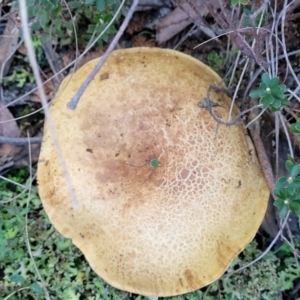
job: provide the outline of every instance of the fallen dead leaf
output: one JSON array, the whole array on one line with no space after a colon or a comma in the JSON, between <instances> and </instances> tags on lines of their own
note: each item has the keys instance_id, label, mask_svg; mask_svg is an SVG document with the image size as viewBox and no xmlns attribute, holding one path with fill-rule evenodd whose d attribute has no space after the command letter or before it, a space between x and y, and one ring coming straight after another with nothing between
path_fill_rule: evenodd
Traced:
<instances>
[{"instance_id":1,"label":"fallen dead leaf","mask_svg":"<svg viewBox=\"0 0 300 300\"><path fill-rule=\"evenodd\" d=\"M10 170L25 167L29 167L29 156L30 154L32 164L37 162L40 150L40 144L34 144L30 145L30 147L26 144L22 146L17 146L5 144L0 144L0 174L4 173ZM16 138L20 137L20 131L16 122L13 116L9 110L4 106L3 102L0 102L0 136L11 138ZM42 133L41 130L35 137L42 137Z\"/></svg>"},{"instance_id":2,"label":"fallen dead leaf","mask_svg":"<svg viewBox=\"0 0 300 300\"><path fill-rule=\"evenodd\" d=\"M17 49L18 42L19 36L19 28L17 28L15 20L18 13L14 12L9 14L4 32L0 40L0 74L1 82L4 75L5 76L10 68L10 64L12 60L14 54Z\"/></svg>"},{"instance_id":3,"label":"fallen dead leaf","mask_svg":"<svg viewBox=\"0 0 300 300\"><path fill-rule=\"evenodd\" d=\"M16 154L13 160L15 164L11 167L14 169L29 167L29 163L31 160L31 164L35 164L38 160L41 144L31 144L29 148L27 143L26 145L22 146L20 151ZM43 136L42 131L41 131L34 137L41 137ZM30 156L30 161L29 159Z\"/></svg>"},{"instance_id":4,"label":"fallen dead leaf","mask_svg":"<svg viewBox=\"0 0 300 300\"><path fill-rule=\"evenodd\" d=\"M14 118L10 111L5 107L2 101L0 101L0 136L15 138L20 137L20 131ZM13 145L1 144L0 145L0 171L7 164L11 165L13 158L21 149L21 148Z\"/></svg>"},{"instance_id":5,"label":"fallen dead leaf","mask_svg":"<svg viewBox=\"0 0 300 300\"><path fill-rule=\"evenodd\" d=\"M156 38L159 44L160 44L170 39L189 25L193 23L193 19L200 20L198 15L192 7L185 1L180 1L179 4L181 7L177 7L169 14L158 23L156 27L157 32L156 34ZM203 0L191 0L192 5L196 8L197 12L203 17L207 14L207 10L205 4L204 6Z\"/></svg>"}]
</instances>

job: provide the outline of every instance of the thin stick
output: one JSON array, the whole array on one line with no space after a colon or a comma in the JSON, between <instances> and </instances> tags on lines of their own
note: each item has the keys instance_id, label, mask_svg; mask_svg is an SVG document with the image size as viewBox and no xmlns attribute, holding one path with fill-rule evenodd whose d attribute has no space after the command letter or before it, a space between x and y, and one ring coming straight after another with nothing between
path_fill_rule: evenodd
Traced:
<instances>
[{"instance_id":1,"label":"thin stick","mask_svg":"<svg viewBox=\"0 0 300 300\"><path fill-rule=\"evenodd\" d=\"M237 125L237 121L245 114L257 108L261 108L262 106L261 104L257 105L238 114L233 120L229 121L224 121L219 118L213 113L212 108L214 106L219 106L219 105L210 100L210 94L211 90L213 90L217 92L224 92L228 94L228 92L225 88L212 85L210 85L207 91L207 97L199 101L198 106L201 108L205 108L209 113L212 118L216 121L218 125L221 124L227 126L233 126Z\"/></svg>"},{"instance_id":2,"label":"thin stick","mask_svg":"<svg viewBox=\"0 0 300 300\"><path fill-rule=\"evenodd\" d=\"M24 287L14 291L8 295L8 296L3 299L4 300L9 300L9 298L10 298L15 294L21 291L31 289L33 288L30 286L26 287Z\"/></svg>"},{"instance_id":3,"label":"thin stick","mask_svg":"<svg viewBox=\"0 0 300 300\"><path fill-rule=\"evenodd\" d=\"M134 167L142 167L150 163L149 162L149 161L145 162L144 164L140 165L135 165L129 162L126 162L127 165Z\"/></svg>"},{"instance_id":4,"label":"thin stick","mask_svg":"<svg viewBox=\"0 0 300 300\"><path fill-rule=\"evenodd\" d=\"M282 226L273 240L265 251L259 256L255 259L249 263L238 269L231 272L227 274L222 278L227 277L228 277L245 269L262 259L272 248L281 235L284 228L285 227L289 217L290 213L290 211L286 216L283 222Z\"/></svg>"},{"instance_id":5,"label":"thin stick","mask_svg":"<svg viewBox=\"0 0 300 300\"><path fill-rule=\"evenodd\" d=\"M107 59L116 46L120 38L124 32L130 20L131 19L136 7L138 4L139 0L134 0L125 18L116 35L100 60L88 77L81 86L76 94L72 99L67 105L70 109L74 110L83 94L90 83L94 78L104 64Z\"/></svg>"},{"instance_id":6,"label":"thin stick","mask_svg":"<svg viewBox=\"0 0 300 300\"><path fill-rule=\"evenodd\" d=\"M1 179L10 183L17 186L22 187L20 188L28 190L31 189L31 180L30 183L30 187L28 187L24 185L10 179L0 175L0 179ZM0 204L2 202L1 200Z\"/></svg>"},{"instance_id":7,"label":"thin stick","mask_svg":"<svg viewBox=\"0 0 300 300\"><path fill-rule=\"evenodd\" d=\"M252 123L259 119L262 115L263 113L264 115L264 113L267 109L268 108L264 108L257 116L246 125L245 124L245 128L247 128L252 125Z\"/></svg>"},{"instance_id":8,"label":"thin stick","mask_svg":"<svg viewBox=\"0 0 300 300\"><path fill-rule=\"evenodd\" d=\"M292 3L292 2L288 4L288 2L289 1L285 0L283 8L279 16L281 16L281 39L283 44L286 45L285 40L285 21L286 13L285 15L286 10ZM287 66L295 81L298 86L300 85L300 82L290 62L287 58L288 57L287 52L287 47L282 47L283 52L286 58L286 60Z\"/></svg>"},{"instance_id":9,"label":"thin stick","mask_svg":"<svg viewBox=\"0 0 300 300\"><path fill-rule=\"evenodd\" d=\"M20 13L23 35L24 40L27 50L28 58L34 74L38 90L48 124L49 125L50 133L58 155L58 159L61 166L62 170L67 186L69 192L73 203L73 208L79 208L79 204L78 200L76 196L75 190L71 180L63 154L62 149L59 142L57 133L55 128L54 123L49 110L47 101L45 93L43 87L43 83L39 71L39 67L36 58L34 49L32 43L31 35L30 30L28 23L28 18L26 2L25 0L19 0Z\"/></svg>"},{"instance_id":10,"label":"thin stick","mask_svg":"<svg viewBox=\"0 0 300 300\"><path fill-rule=\"evenodd\" d=\"M286 124L284 120L283 114L279 113L279 118L280 120L285 133L288 144L291 157L294 158L294 152L290 137Z\"/></svg>"},{"instance_id":11,"label":"thin stick","mask_svg":"<svg viewBox=\"0 0 300 300\"><path fill-rule=\"evenodd\" d=\"M273 192L275 185L275 180L270 162L265 150L264 146L262 142L258 132L253 128L248 128L254 145L257 153L258 159L262 168L263 173L270 192L275 199L275 196Z\"/></svg>"},{"instance_id":12,"label":"thin stick","mask_svg":"<svg viewBox=\"0 0 300 300\"><path fill-rule=\"evenodd\" d=\"M196 8L193 2L191 1L186 1L189 5L194 11L197 15L199 19L193 17L189 11L183 7L179 1L170 0L172 1L170 2L174 5L179 7L194 23L195 24L200 28L201 26L205 25L205 27L209 27L209 26L205 20L203 18L199 12Z\"/></svg>"},{"instance_id":13,"label":"thin stick","mask_svg":"<svg viewBox=\"0 0 300 300\"><path fill-rule=\"evenodd\" d=\"M17 146L21 146L29 143L32 144L39 144L42 142L42 138L40 137L21 138L12 138L1 136L0 137L0 144L7 144Z\"/></svg>"},{"instance_id":14,"label":"thin stick","mask_svg":"<svg viewBox=\"0 0 300 300\"><path fill-rule=\"evenodd\" d=\"M32 171L32 163L31 148L29 143L28 143L29 163L29 178L30 178L28 190L28 194L26 202L26 208L27 212L25 216L25 242L27 249L29 255L33 266L40 281L44 290L46 300L51 300L51 298L48 291L46 287L47 285L45 281L43 279L39 271L37 266L32 252L31 247L28 230L28 217L29 203L31 198L32 186L32 180L33 176Z\"/></svg>"}]
</instances>

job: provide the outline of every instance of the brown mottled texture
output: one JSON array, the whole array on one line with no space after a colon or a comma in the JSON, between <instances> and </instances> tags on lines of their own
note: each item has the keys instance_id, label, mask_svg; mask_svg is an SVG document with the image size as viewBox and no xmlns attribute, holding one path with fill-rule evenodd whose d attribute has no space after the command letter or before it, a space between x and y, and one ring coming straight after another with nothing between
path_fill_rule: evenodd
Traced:
<instances>
[{"instance_id":1,"label":"brown mottled texture","mask_svg":"<svg viewBox=\"0 0 300 300\"><path fill-rule=\"evenodd\" d=\"M216 125L206 109L198 107L198 102L205 97L210 84L218 85L220 78L206 66L191 57L175 51L150 48L133 48L114 52L84 94L75 111L67 110L66 105L99 60L94 60L88 63L70 78L64 80L58 93L58 97L50 107L65 158L81 207L74 210L51 137L46 126L38 170L39 192L46 212L57 230L72 241L83 253L96 273L113 286L132 292L147 295L165 296L185 293L207 285L221 276L234 258L253 238L264 216L269 193L252 145L242 126L220 127L216 136ZM230 100L225 94L212 92L211 99L218 104L213 111L226 121ZM148 162L152 159L159 159L161 166L153 169ZM233 118L239 111L235 106Z\"/></svg>"}]
</instances>

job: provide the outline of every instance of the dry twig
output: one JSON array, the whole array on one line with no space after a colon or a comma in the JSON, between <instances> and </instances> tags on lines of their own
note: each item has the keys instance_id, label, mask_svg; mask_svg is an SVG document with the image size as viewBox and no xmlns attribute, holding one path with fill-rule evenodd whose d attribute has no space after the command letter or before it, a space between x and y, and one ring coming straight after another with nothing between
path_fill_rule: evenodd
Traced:
<instances>
[{"instance_id":1,"label":"dry twig","mask_svg":"<svg viewBox=\"0 0 300 300\"><path fill-rule=\"evenodd\" d=\"M120 38L124 32L128 24L131 19L136 7L138 4L139 0L134 0L123 22L114 38L107 49L94 69L89 75L88 77L83 83L76 94L71 100L68 104L68 108L72 109L73 110L75 109L81 97L90 83L94 78L104 64L107 59L116 46Z\"/></svg>"},{"instance_id":2,"label":"dry twig","mask_svg":"<svg viewBox=\"0 0 300 300\"><path fill-rule=\"evenodd\" d=\"M199 101L198 105L200 108L204 108L208 111L212 118L216 121L218 125L221 124L225 126L233 126L237 125L237 121L245 114L257 108L261 107L261 105L257 105L238 114L233 120L229 121L224 121L219 118L213 113L212 108L212 107L216 106L220 106L219 105L210 100L210 94L211 90L213 90L217 92L224 92L228 94L228 90L222 87L211 85L208 89L207 93L207 97Z\"/></svg>"},{"instance_id":3,"label":"dry twig","mask_svg":"<svg viewBox=\"0 0 300 300\"><path fill-rule=\"evenodd\" d=\"M0 144L7 144L17 146L21 146L29 143L34 144L39 144L42 142L42 138L40 137L21 138L13 138L2 136L0 136Z\"/></svg>"}]
</instances>

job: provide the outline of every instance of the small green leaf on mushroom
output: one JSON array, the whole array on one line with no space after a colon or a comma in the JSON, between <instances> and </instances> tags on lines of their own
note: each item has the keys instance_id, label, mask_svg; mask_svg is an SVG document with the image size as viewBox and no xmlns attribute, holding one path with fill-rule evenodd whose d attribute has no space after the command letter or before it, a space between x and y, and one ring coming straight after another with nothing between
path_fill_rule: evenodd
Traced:
<instances>
[{"instance_id":1,"label":"small green leaf on mushroom","mask_svg":"<svg viewBox=\"0 0 300 300\"><path fill-rule=\"evenodd\" d=\"M161 166L161 164L159 160L157 159L152 159L150 162L151 167L156 168Z\"/></svg>"}]
</instances>

